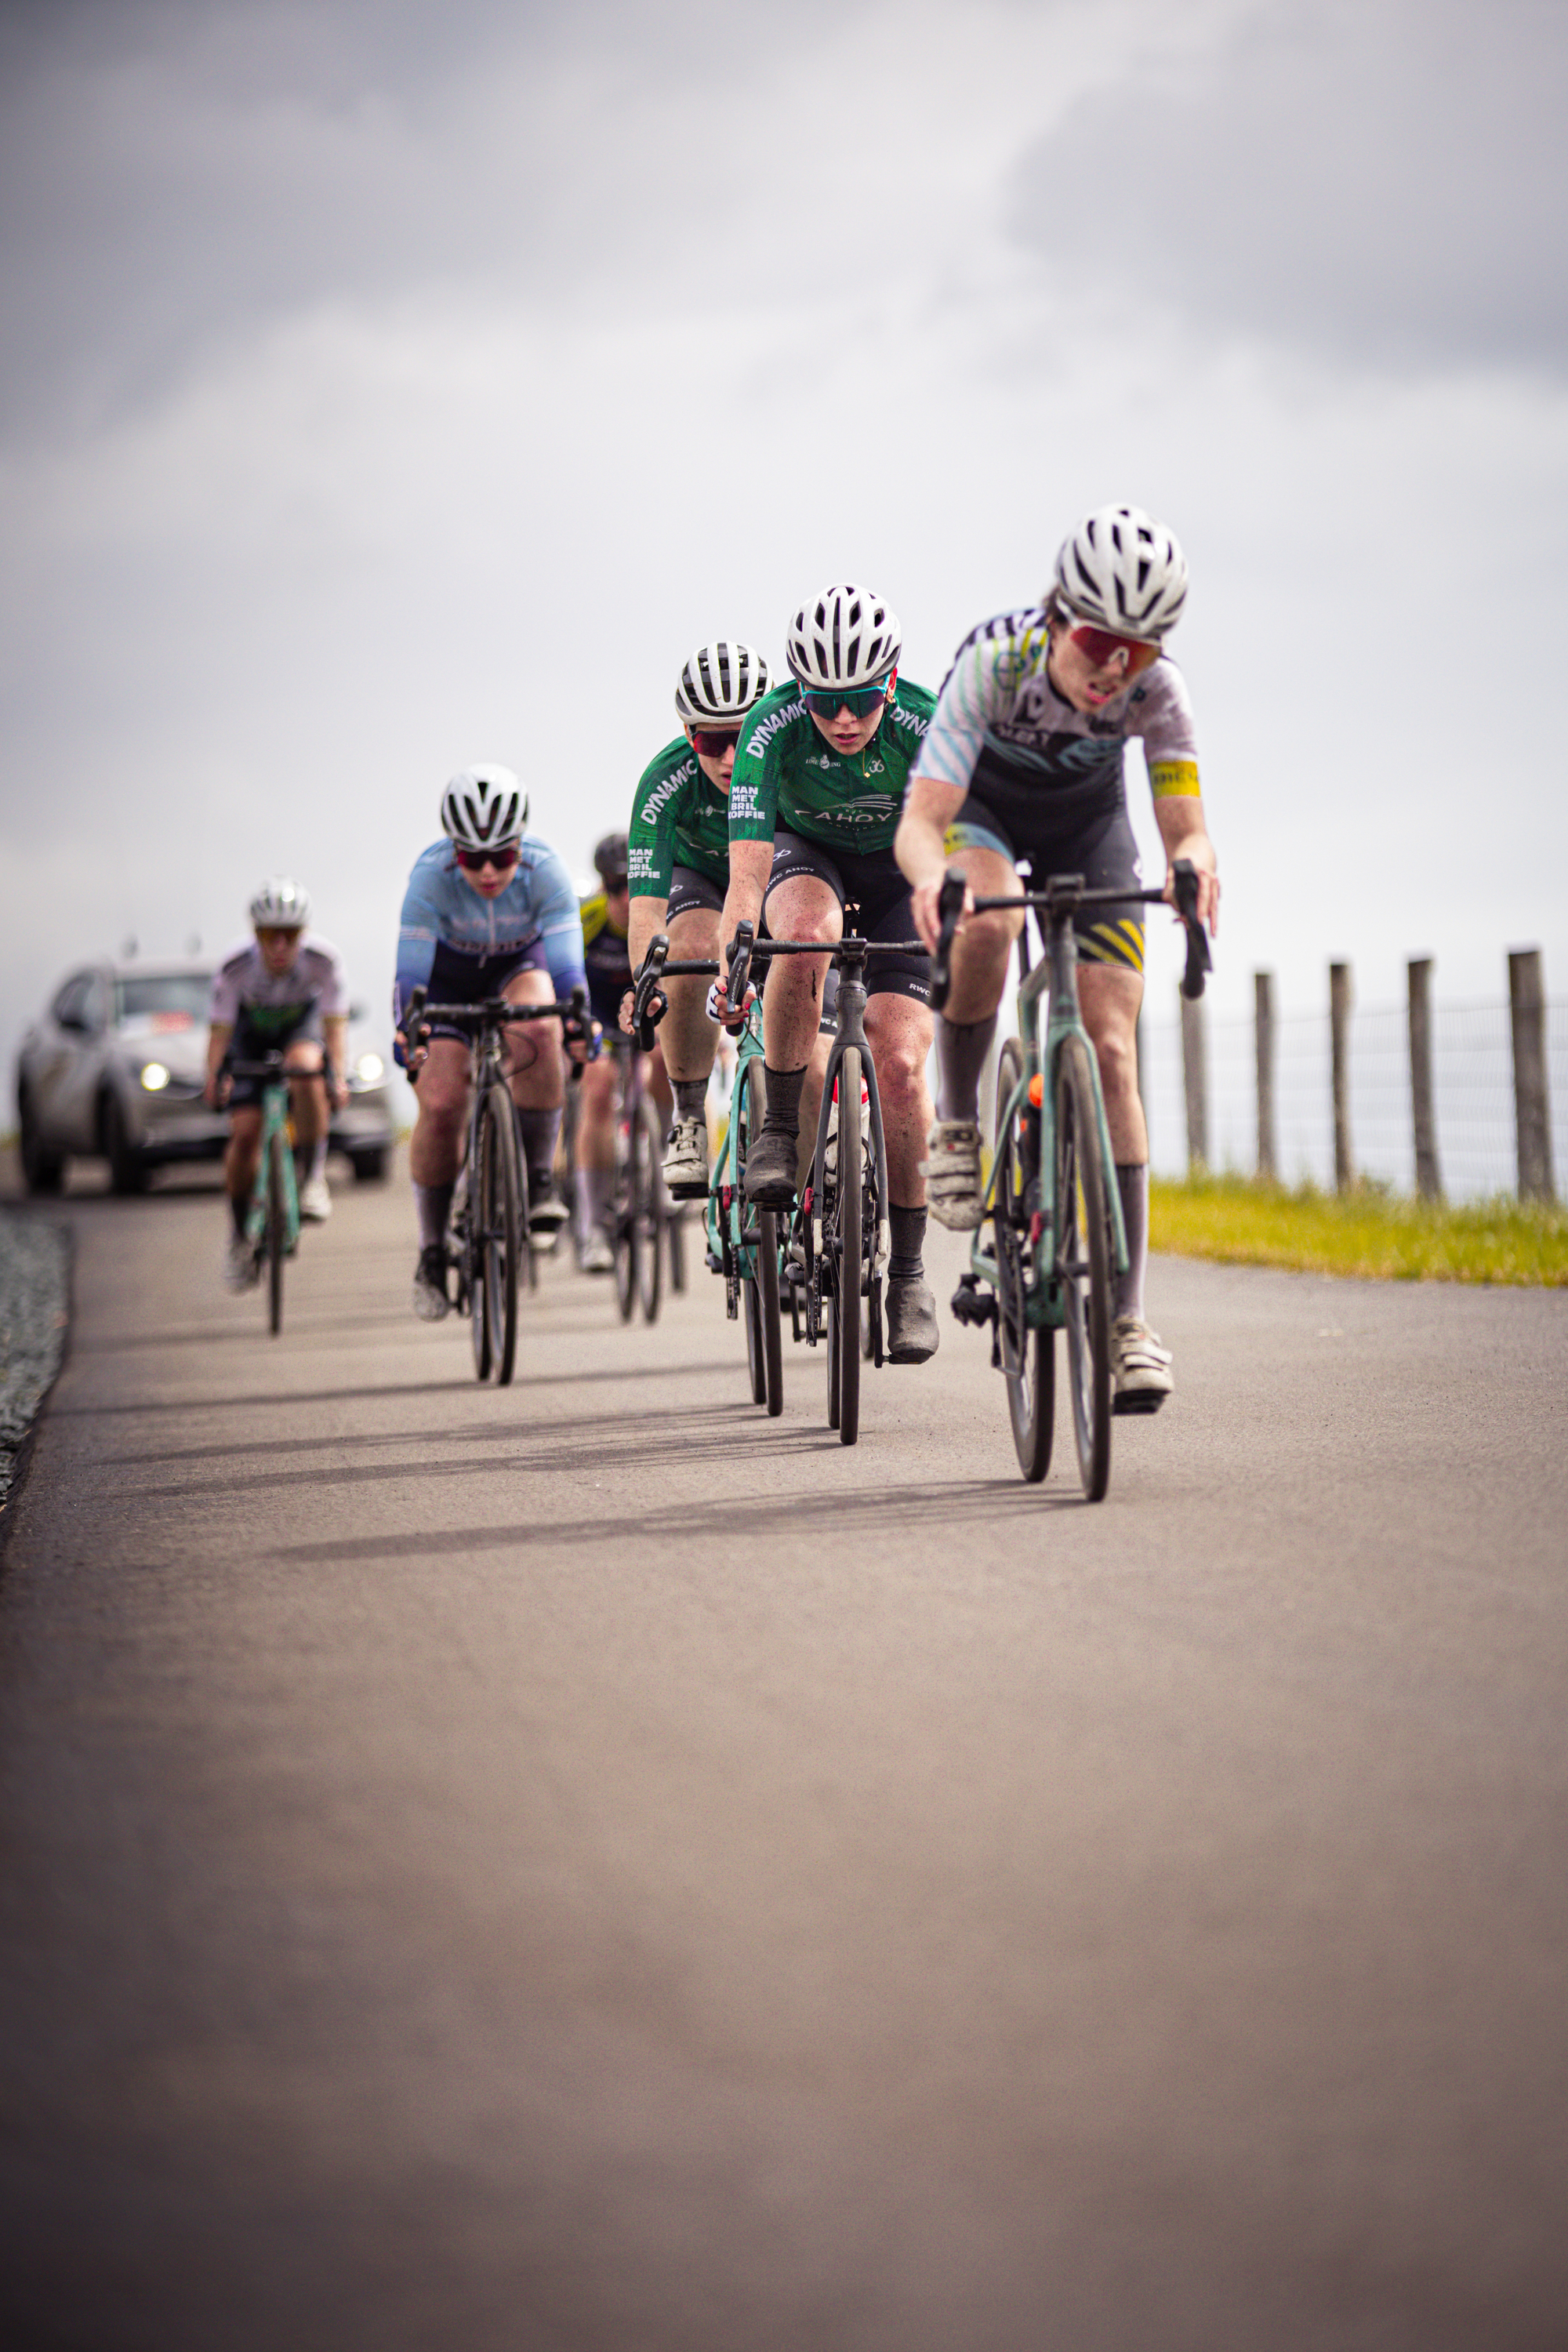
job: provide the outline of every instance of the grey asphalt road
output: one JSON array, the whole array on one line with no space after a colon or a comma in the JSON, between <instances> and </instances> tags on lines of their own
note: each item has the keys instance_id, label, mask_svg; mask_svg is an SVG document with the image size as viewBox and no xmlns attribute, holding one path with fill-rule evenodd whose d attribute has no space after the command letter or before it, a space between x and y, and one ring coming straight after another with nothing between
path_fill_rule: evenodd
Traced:
<instances>
[{"instance_id":1,"label":"grey asphalt road","mask_svg":"<svg viewBox=\"0 0 1568 2352\"><path fill-rule=\"evenodd\" d=\"M948 1324L934 1364L870 1376L858 1450L826 1432L821 1360L786 1349L786 1414L772 1425L745 1401L741 1339L705 1275L654 1329L619 1328L605 1288L550 1266L509 1392L475 1386L465 1330L409 1317L412 1214L405 1186L342 1191L333 1223L307 1236L279 1341L215 1279L222 1214L210 1192L75 1201L76 1325L11 1524L0 1582L0 2341L89 2352L511 2347L915 2348L1552 2347L1568 2344L1567 1299L1156 1265L1151 1306L1177 1355L1179 1397L1155 1422L1119 1425L1110 1499L1089 1509L1060 1458L1044 1492L1023 1487L982 1339Z\"/></svg>"}]
</instances>

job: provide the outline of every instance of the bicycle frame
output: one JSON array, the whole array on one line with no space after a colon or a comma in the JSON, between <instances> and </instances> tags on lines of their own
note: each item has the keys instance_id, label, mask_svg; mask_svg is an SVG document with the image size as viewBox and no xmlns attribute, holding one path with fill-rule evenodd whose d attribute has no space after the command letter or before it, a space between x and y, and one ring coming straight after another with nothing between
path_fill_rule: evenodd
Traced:
<instances>
[{"instance_id":1,"label":"bicycle frame","mask_svg":"<svg viewBox=\"0 0 1568 2352\"><path fill-rule=\"evenodd\" d=\"M1030 970L1026 925L1019 937L1018 1032L1024 1051L1020 1081L998 1113L996 1133L1016 1117L1038 1120L1038 1150L1033 1155L1036 1171L1053 1171L1049 1187L1038 1171L1028 1189L1034 1196L1016 1205L1014 1222L1039 1220L1025 1307L1030 1327L1061 1328L1066 1319L1066 1299L1056 1276L1057 1203L1053 1186L1056 1165L1055 1076L1062 1048L1070 1036L1081 1037L1088 1055L1103 1165L1114 1166L1096 1055L1081 1017L1077 984L1078 948L1071 920L1079 896L1064 891L1059 906L1050 905L1047 956ZM999 1284L996 1262L983 1242L996 1210L995 1191L1003 1162L996 1155L984 1193L983 1220L971 1246L971 1271L994 1286ZM1130 1265L1120 1195L1114 1185L1108 1193L1117 1275L1124 1276ZM1040 999L1049 992L1044 1053L1039 1035ZM1032 1081L1042 1078L1038 1107L1032 1100Z\"/></svg>"},{"instance_id":2,"label":"bicycle frame","mask_svg":"<svg viewBox=\"0 0 1568 2352\"><path fill-rule=\"evenodd\" d=\"M268 1171L273 1137L281 1130L285 1147L283 1154L286 1252L293 1255L299 1243L300 1224L292 1140L289 1130L290 1076L279 1055L256 1064L227 1064L231 1076L258 1077L261 1082L261 1120L256 1171L247 1219L246 1237L259 1258L266 1241Z\"/></svg>"}]
</instances>

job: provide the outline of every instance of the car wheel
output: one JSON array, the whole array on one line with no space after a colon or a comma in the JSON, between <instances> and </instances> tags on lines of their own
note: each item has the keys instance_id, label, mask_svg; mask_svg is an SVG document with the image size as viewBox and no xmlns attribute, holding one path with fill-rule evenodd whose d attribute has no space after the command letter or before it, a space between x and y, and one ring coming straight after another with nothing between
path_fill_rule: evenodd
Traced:
<instances>
[{"instance_id":1,"label":"car wheel","mask_svg":"<svg viewBox=\"0 0 1568 2352\"><path fill-rule=\"evenodd\" d=\"M19 1150L23 1174L27 1191L34 1195L52 1194L60 1191L65 1165L65 1155L48 1150L44 1145L28 1094L23 1089L18 1098Z\"/></svg>"},{"instance_id":2,"label":"car wheel","mask_svg":"<svg viewBox=\"0 0 1568 2352\"><path fill-rule=\"evenodd\" d=\"M355 1179L360 1181L383 1181L387 1176L388 1154L384 1145L357 1151L352 1155L352 1163Z\"/></svg>"},{"instance_id":3,"label":"car wheel","mask_svg":"<svg viewBox=\"0 0 1568 2352\"><path fill-rule=\"evenodd\" d=\"M112 1093L104 1097L100 1113L100 1133L102 1151L109 1161L112 1190L119 1195L133 1195L145 1190L149 1172L131 1139L122 1108Z\"/></svg>"}]
</instances>

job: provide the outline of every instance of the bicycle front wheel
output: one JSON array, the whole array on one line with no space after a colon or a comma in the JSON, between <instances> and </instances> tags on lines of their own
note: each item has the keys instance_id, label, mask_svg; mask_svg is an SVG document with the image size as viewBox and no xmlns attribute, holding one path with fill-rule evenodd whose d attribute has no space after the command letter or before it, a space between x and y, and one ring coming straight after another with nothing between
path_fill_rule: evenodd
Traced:
<instances>
[{"instance_id":1,"label":"bicycle front wheel","mask_svg":"<svg viewBox=\"0 0 1568 2352\"><path fill-rule=\"evenodd\" d=\"M1109 1485L1112 1402L1110 1354L1112 1252L1108 1182L1098 1121L1096 1078L1083 1038L1068 1035L1058 1054L1053 1089L1057 1129L1057 1272L1063 1287L1068 1377L1080 1476L1087 1499L1102 1500Z\"/></svg>"},{"instance_id":2,"label":"bicycle front wheel","mask_svg":"<svg viewBox=\"0 0 1568 2352\"><path fill-rule=\"evenodd\" d=\"M663 1218L659 1202L662 1144L658 1117L652 1103L644 1098L632 1134L633 1213L637 1226L637 1286L644 1319L650 1324L658 1320L661 1302L663 1272Z\"/></svg>"},{"instance_id":3,"label":"bicycle front wheel","mask_svg":"<svg viewBox=\"0 0 1568 2352\"><path fill-rule=\"evenodd\" d=\"M758 1213L757 1279L753 1286L758 1302L764 1389L755 1401L765 1403L769 1417L779 1417L783 1409L782 1371L782 1338L780 1288L778 1217L775 1211L762 1211Z\"/></svg>"},{"instance_id":4,"label":"bicycle front wheel","mask_svg":"<svg viewBox=\"0 0 1568 2352\"><path fill-rule=\"evenodd\" d=\"M1037 1131L1033 1119L1008 1113L1007 1106L1023 1075L1024 1058L1020 1042L1011 1039L1004 1048L998 1068L994 1235L1001 1355L1016 1454L1025 1480L1035 1484L1044 1479L1051 1455L1054 1417L1054 1329L1028 1321L1028 1301L1035 1266L1026 1205L1037 1169Z\"/></svg>"},{"instance_id":5,"label":"bicycle front wheel","mask_svg":"<svg viewBox=\"0 0 1568 2352\"><path fill-rule=\"evenodd\" d=\"M638 1225L635 1210L632 1131L624 1115L616 1119L610 1230L616 1298L622 1321L631 1321L636 1308L638 1288Z\"/></svg>"},{"instance_id":6,"label":"bicycle front wheel","mask_svg":"<svg viewBox=\"0 0 1568 2352\"><path fill-rule=\"evenodd\" d=\"M861 1355L860 1304L862 1267L862 1058L858 1047L848 1047L838 1066L837 1129L837 1178L833 1212L834 1237L829 1244L825 1226L825 1246L831 1262L833 1294L829 1328L830 1424L836 1386L839 1437L845 1445L858 1442Z\"/></svg>"},{"instance_id":7,"label":"bicycle front wheel","mask_svg":"<svg viewBox=\"0 0 1568 2352\"><path fill-rule=\"evenodd\" d=\"M476 1289L482 1296L493 1374L499 1386L511 1381L515 1362L521 1250L526 1246L521 1209L521 1182L511 1101L506 1086L497 1083L489 1089L480 1113L477 1208L479 1253Z\"/></svg>"},{"instance_id":8,"label":"bicycle front wheel","mask_svg":"<svg viewBox=\"0 0 1568 2352\"><path fill-rule=\"evenodd\" d=\"M282 1126L274 1127L269 1139L268 1159L265 1233L265 1249L268 1264L268 1315L269 1332L275 1336L280 1331L282 1319L284 1264L288 1248L288 1223L286 1197L288 1143Z\"/></svg>"}]
</instances>

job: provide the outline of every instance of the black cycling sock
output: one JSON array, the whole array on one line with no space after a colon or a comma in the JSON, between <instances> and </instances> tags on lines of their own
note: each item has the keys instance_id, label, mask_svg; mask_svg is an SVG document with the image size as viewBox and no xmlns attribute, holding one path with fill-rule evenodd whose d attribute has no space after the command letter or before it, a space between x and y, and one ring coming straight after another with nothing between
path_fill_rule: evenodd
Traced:
<instances>
[{"instance_id":1,"label":"black cycling sock","mask_svg":"<svg viewBox=\"0 0 1568 2352\"><path fill-rule=\"evenodd\" d=\"M890 1251L889 1267L889 1279L921 1278L923 1275L923 1241L927 1222L927 1210L923 1207L902 1208L889 1203Z\"/></svg>"},{"instance_id":2,"label":"black cycling sock","mask_svg":"<svg viewBox=\"0 0 1568 2352\"><path fill-rule=\"evenodd\" d=\"M939 1076L937 1116L944 1121L973 1121L977 1117L979 1082L996 1025L995 1013L974 1024L956 1024L941 1015L935 1023L935 1041Z\"/></svg>"},{"instance_id":3,"label":"black cycling sock","mask_svg":"<svg viewBox=\"0 0 1568 2352\"><path fill-rule=\"evenodd\" d=\"M1143 1295L1148 1247L1149 1170L1146 1163L1116 1165L1116 1173L1128 1251L1129 1269L1126 1276L1116 1277L1114 1310L1117 1317L1130 1316L1143 1319Z\"/></svg>"},{"instance_id":4,"label":"black cycling sock","mask_svg":"<svg viewBox=\"0 0 1568 2352\"><path fill-rule=\"evenodd\" d=\"M781 1071L764 1064L765 1082L765 1109L764 1132L784 1132L793 1139L798 1135L800 1103L806 1066L792 1071Z\"/></svg>"},{"instance_id":5,"label":"black cycling sock","mask_svg":"<svg viewBox=\"0 0 1568 2352\"><path fill-rule=\"evenodd\" d=\"M444 1241L455 1185L451 1182L434 1185L414 1185L422 1247L438 1246Z\"/></svg>"},{"instance_id":6,"label":"black cycling sock","mask_svg":"<svg viewBox=\"0 0 1568 2352\"><path fill-rule=\"evenodd\" d=\"M548 1178L552 1166L563 1113L560 1107L551 1108L520 1108L517 1112L517 1124L529 1174L531 1194L540 1189L535 1182L536 1174Z\"/></svg>"},{"instance_id":7,"label":"black cycling sock","mask_svg":"<svg viewBox=\"0 0 1568 2352\"><path fill-rule=\"evenodd\" d=\"M671 1081L675 1101L677 1118L682 1120L704 1120L708 1081L705 1077L700 1079Z\"/></svg>"},{"instance_id":8,"label":"black cycling sock","mask_svg":"<svg viewBox=\"0 0 1568 2352\"><path fill-rule=\"evenodd\" d=\"M250 1202L249 1196L230 1194L228 1198L236 1234L242 1239L246 1238Z\"/></svg>"}]
</instances>

